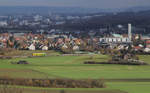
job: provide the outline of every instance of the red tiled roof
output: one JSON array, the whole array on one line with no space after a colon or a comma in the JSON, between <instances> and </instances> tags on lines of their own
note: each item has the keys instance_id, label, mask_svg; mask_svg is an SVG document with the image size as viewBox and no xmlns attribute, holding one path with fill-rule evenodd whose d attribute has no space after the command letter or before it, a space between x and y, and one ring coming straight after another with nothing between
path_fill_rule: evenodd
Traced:
<instances>
[{"instance_id":1,"label":"red tiled roof","mask_svg":"<svg viewBox=\"0 0 150 93\"><path fill-rule=\"evenodd\" d=\"M150 44L150 40L149 40L145 42L147 43L145 44Z\"/></svg>"},{"instance_id":2,"label":"red tiled roof","mask_svg":"<svg viewBox=\"0 0 150 93\"><path fill-rule=\"evenodd\" d=\"M141 49L143 47L137 46L133 47L136 49Z\"/></svg>"}]
</instances>

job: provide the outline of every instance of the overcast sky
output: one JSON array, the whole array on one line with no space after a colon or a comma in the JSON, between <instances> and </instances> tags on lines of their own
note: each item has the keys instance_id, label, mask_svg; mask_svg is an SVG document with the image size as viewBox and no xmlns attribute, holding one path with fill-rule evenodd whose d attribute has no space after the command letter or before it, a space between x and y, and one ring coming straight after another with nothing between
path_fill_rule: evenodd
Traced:
<instances>
[{"instance_id":1,"label":"overcast sky","mask_svg":"<svg viewBox=\"0 0 150 93\"><path fill-rule=\"evenodd\" d=\"M150 0L0 0L0 6L63 6L68 7L66 6L77 7L82 7L97 8L116 8L127 7L142 6L150 6Z\"/></svg>"}]
</instances>

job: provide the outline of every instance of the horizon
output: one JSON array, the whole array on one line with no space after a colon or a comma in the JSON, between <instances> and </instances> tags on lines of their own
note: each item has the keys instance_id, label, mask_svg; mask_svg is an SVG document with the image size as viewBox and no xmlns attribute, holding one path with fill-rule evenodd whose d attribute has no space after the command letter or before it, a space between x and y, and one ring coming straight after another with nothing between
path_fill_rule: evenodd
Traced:
<instances>
[{"instance_id":1,"label":"horizon","mask_svg":"<svg viewBox=\"0 0 150 93\"><path fill-rule=\"evenodd\" d=\"M0 0L0 4L1 8L2 6L6 7L17 6L34 7L40 7L38 6L43 7L74 7L89 8L96 8L103 9L107 9L126 8L132 7L145 6L150 6L150 1L148 0L133 0L135 1L131 0L115 0L112 2L108 0L69 0L71 1L65 0L60 0L62 1L56 0L55 1L49 0L23 0L24 1L13 0L9 1L11 0Z\"/></svg>"}]
</instances>

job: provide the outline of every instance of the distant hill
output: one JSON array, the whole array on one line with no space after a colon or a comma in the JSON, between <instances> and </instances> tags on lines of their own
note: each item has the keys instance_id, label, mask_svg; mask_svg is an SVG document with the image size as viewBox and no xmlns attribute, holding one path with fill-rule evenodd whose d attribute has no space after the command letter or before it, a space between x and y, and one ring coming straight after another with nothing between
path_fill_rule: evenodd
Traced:
<instances>
[{"instance_id":1,"label":"distant hill","mask_svg":"<svg viewBox=\"0 0 150 93\"><path fill-rule=\"evenodd\" d=\"M96 13L105 13L120 12L136 12L150 10L150 6L141 6L137 7L125 8L119 8L121 9L117 8L116 9L112 8L105 9L93 8L89 8L73 7L49 7L37 6L31 7L33 6L0 6L0 15L7 14L32 14L36 13L41 14L56 13L69 14L87 14L91 13L89 14Z\"/></svg>"},{"instance_id":2,"label":"distant hill","mask_svg":"<svg viewBox=\"0 0 150 93\"><path fill-rule=\"evenodd\" d=\"M136 6L138 7L133 7L125 9L125 11L134 12L145 11L150 10L150 6Z\"/></svg>"},{"instance_id":3,"label":"distant hill","mask_svg":"<svg viewBox=\"0 0 150 93\"><path fill-rule=\"evenodd\" d=\"M143 30L136 32L135 33L145 34L150 33L149 30L150 32L150 10L144 10L146 11L132 12L128 12L130 11L126 12L114 13L107 14L103 16L97 16L90 18L92 19L86 20L82 20L82 24L77 23L71 24L72 23L66 24L64 28L68 28L77 29L75 28L87 31L90 29L94 29L105 28L110 27L114 28L119 24L126 26L127 26L128 23L130 23L134 26L138 28L145 28L145 32L143 32ZM116 30L113 32L120 33L126 33L122 31L123 32L117 32L117 30Z\"/></svg>"},{"instance_id":4,"label":"distant hill","mask_svg":"<svg viewBox=\"0 0 150 93\"><path fill-rule=\"evenodd\" d=\"M56 13L69 13L67 14L80 13L84 14L88 13L92 13L105 12L105 9L90 8L86 8L74 7L33 7L27 6L29 7L25 6L24 7L20 6L17 6L13 7L15 6L11 7L13 6L9 7L2 7L1 5L0 10L0 14L29 14L33 13L48 14L49 12Z\"/></svg>"}]
</instances>

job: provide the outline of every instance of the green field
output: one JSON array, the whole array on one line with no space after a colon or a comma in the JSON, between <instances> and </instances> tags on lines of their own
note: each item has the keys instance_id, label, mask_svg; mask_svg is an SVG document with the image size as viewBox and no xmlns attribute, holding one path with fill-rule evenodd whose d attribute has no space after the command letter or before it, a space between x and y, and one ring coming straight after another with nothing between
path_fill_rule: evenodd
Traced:
<instances>
[{"instance_id":1,"label":"green field","mask_svg":"<svg viewBox=\"0 0 150 93\"><path fill-rule=\"evenodd\" d=\"M62 78L81 79L144 79L150 79L150 67L149 65L145 66L138 66L118 65L101 65L103 64L97 65L87 65L82 62L92 60L96 61L101 62L107 61L110 57L106 55L93 55L93 57L90 56L92 55L84 55L82 56L51 56L47 57L29 58L25 58L5 59L0 59L0 77L22 78L37 78L41 79L48 78ZM115 90L115 89L128 92L131 93L150 93L150 82L106 82L107 88L103 89L106 90ZM11 62L15 62L21 60L25 60L29 62L29 64L27 65L23 65L11 64ZM148 55L142 56L144 55L138 57L142 60L149 63L150 63L150 56ZM96 90L103 90L101 89L93 89Z\"/></svg>"}]
</instances>

